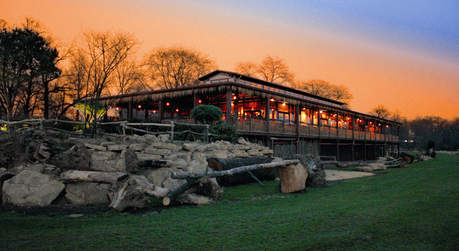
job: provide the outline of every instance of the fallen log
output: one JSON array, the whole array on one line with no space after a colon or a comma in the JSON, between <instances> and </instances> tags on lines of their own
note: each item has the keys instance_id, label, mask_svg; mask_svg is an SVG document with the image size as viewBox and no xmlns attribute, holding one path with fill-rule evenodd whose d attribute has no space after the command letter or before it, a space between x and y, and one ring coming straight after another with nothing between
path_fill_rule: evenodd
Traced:
<instances>
[{"instance_id":1,"label":"fallen log","mask_svg":"<svg viewBox=\"0 0 459 251\"><path fill-rule=\"evenodd\" d=\"M264 169L256 170L252 172L246 172L238 174L231 176L227 176L217 177L217 180L220 185L227 186L250 183L254 181L261 183L261 180L272 180L276 178L277 174L275 167L270 169ZM238 167L256 164L267 163L271 162L273 158L261 156L263 157L237 158L227 159L215 158L211 158L207 159L208 165L212 170L219 171L227 170Z\"/></svg>"},{"instance_id":2,"label":"fallen log","mask_svg":"<svg viewBox=\"0 0 459 251\"><path fill-rule=\"evenodd\" d=\"M128 176L126 175L128 174L121 172L110 172L90 171L70 170L62 173L61 172L60 178L65 181L78 181L93 182L97 182L113 184L122 179Z\"/></svg>"},{"instance_id":3,"label":"fallen log","mask_svg":"<svg viewBox=\"0 0 459 251\"><path fill-rule=\"evenodd\" d=\"M183 193L187 192L188 193L194 193L207 196L213 199L219 199L223 191L222 189L216 180L211 178L204 177L200 179L187 179L186 183L171 191L163 198L162 202L164 206L168 206L174 201L181 197Z\"/></svg>"},{"instance_id":4,"label":"fallen log","mask_svg":"<svg viewBox=\"0 0 459 251\"><path fill-rule=\"evenodd\" d=\"M227 170L219 171L197 172L172 172L170 177L177 179L181 179L196 178L207 177L211 178L214 177L218 177L228 175L232 175L236 174L250 171L255 170L267 168L272 168L290 165L299 163L299 160L295 159L296 160L285 160L277 162L265 163L238 167Z\"/></svg>"},{"instance_id":5,"label":"fallen log","mask_svg":"<svg viewBox=\"0 0 459 251\"><path fill-rule=\"evenodd\" d=\"M168 194L168 189L157 186L155 186L148 181L146 177L138 175L130 175L129 178L122 181L117 184L118 189L115 190L112 196L111 202L109 206L119 211L123 211L128 208L143 208L147 203L150 195L157 198L162 198Z\"/></svg>"}]
</instances>

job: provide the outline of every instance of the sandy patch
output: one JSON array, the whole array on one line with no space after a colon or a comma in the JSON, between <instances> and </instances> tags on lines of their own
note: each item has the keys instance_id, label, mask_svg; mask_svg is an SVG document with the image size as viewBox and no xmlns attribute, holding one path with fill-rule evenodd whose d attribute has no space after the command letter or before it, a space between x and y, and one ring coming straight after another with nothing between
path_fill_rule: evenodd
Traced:
<instances>
[{"instance_id":1,"label":"sandy patch","mask_svg":"<svg viewBox=\"0 0 459 251\"><path fill-rule=\"evenodd\" d=\"M363 177L371 176L375 175L375 174L367 172L349 171L335 170L325 170L326 176L326 180L329 181L333 181L349 179Z\"/></svg>"}]
</instances>

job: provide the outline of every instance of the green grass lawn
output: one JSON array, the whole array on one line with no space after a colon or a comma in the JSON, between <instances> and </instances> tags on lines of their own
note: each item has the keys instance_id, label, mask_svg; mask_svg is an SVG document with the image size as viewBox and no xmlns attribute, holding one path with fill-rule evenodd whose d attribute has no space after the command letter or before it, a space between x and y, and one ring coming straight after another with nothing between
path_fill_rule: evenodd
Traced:
<instances>
[{"instance_id":1,"label":"green grass lawn","mask_svg":"<svg viewBox=\"0 0 459 251\"><path fill-rule=\"evenodd\" d=\"M325 188L308 189L307 192L287 195L278 193L278 182L269 182L262 186L255 184L225 188L223 199L209 206L194 207L188 206L165 209L158 213L152 211L141 214L121 214L114 212L99 213L78 218L66 218L62 216L28 216L5 211L0 211L0 249L187 249L229 249L258 250L262 249L281 250L364 249L454 250L459 248L459 156L440 155L434 160L417 163L408 168L387 170L376 176L334 183Z\"/></svg>"}]
</instances>

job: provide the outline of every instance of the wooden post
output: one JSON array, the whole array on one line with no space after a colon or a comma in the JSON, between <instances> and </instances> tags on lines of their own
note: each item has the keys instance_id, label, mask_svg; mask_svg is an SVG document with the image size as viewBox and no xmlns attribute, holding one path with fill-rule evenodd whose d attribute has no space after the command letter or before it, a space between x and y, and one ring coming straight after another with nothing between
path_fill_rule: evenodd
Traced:
<instances>
[{"instance_id":1,"label":"wooden post","mask_svg":"<svg viewBox=\"0 0 459 251\"><path fill-rule=\"evenodd\" d=\"M299 130L300 122L299 111L300 107L298 103L295 107L295 114L296 130L296 154L299 154Z\"/></svg>"},{"instance_id":2,"label":"wooden post","mask_svg":"<svg viewBox=\"0 0 459 251\"><path fill-rule=\"evenodd\" d=\"M351 120L352 134L352 161L355 161L355 117L353 116L351 116Z\"/></svg>"},{"instance_id":3,"label":"wooden post","mask_svg":"<svg viewBox=\"0 0 459 251\"><path fill-rule=\"evenodd\" d=\"M225 118L227 123L229 123L231 119L232 115L231 108L232 96L232 92L231 87L227 87L226 92L226 114Z\"/></svg>"},{"instance_id":4,"label":"wooden post","mask_svg":"<svg viewBox=\"0 0 459 251\"><path fill-rule=\"evenodd\" d=\"M171 141L175 140L174 139L174 121L172 120L170 122L171 126L170 126L171 128L171 132L170 133L171 137Z\"/></svg>"},{"instance_id":5,"label":"wooden post","mask_svg":"<svg viewBox=\"0 0 459 251\"><path fill-rule=\"evenodd\" d=\"M271 116L270 99L268 98L266 98L266 131L269 132L270 132L270 122Z\"/></svg>"},{"instance_id":6,"label":"wooden post","mask_svg":"<svg viewBox=\"0 0 459 251\"><path fill-rule=\"evenodd\" d=\"M208 143L209 141L209 134L208 136L209 132L209 125L206 125L205 130L205 142Z\"/></svg>"},{"instance_id":7,"label":"wooden post","mask_svg":"<svg viewBox=\"0 0 459 251\"><path fill-rule=\"evenodd\" d=\"M132 120L133 116L133 100L132 97L129 101L128 106L128 120Z\"/></svg>"},{"instance_id":8,"label":"wooden post","mask_svg":"<svg viewBox=\"0 0 459 251\"><path fill-rule=\"evenodd\" d=\"M158 108L159 122L161 122L163 117L162 101L162 100L161 98L158 102Z\"/></svg>"}]
</instances>

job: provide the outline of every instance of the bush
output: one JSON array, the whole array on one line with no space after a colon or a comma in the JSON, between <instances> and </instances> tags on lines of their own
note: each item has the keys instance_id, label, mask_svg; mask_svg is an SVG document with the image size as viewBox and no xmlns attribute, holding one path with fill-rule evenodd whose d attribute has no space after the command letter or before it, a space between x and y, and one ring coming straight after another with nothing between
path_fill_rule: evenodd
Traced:
<instances>
[{"instance_id":1,"label":"bush","mask_svg":"<svg viewBox=\"0 0 459 251\"><path fill-rule=\"evenodd\" d=\"M220 121L219 122L211 126L209 130L211 134L215 134L218 136L213 136L211 137L215 140L224 140L232 142L234 142L237 140L236 129L233 125L225 123L226 122Z\"/></svg>"},{"instance_id":2,"label":"bush","mask_svg":"<svg viewBox=\"0 0 459 251\"><path fill-rule=\"evenodd\" d=\"M191 115L191 116L196 122L208 124L213 124L218 121L220 121L223 114L220 108L217 107L212 105L199 105L192 110Z\"/></svg>"}]
</instances>

